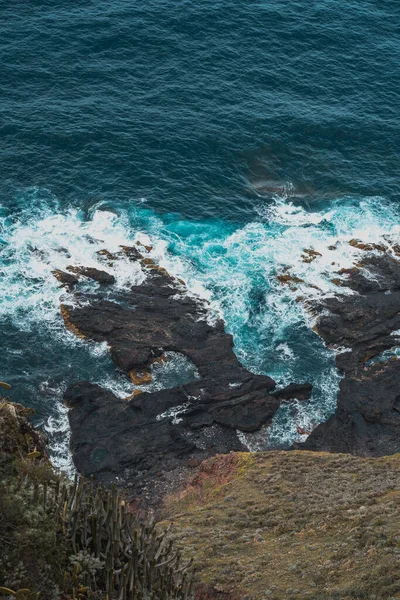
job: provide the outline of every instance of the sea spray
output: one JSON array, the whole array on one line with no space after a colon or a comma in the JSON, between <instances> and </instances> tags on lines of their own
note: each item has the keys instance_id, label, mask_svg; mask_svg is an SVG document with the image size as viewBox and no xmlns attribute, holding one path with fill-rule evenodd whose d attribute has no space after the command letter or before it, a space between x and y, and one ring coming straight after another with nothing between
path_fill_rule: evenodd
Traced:
<instances>
[{"instance_id":1,"label":"sea spray","mask_svg":"<svg viewBox=\"0 0 400 600\"><path fill-rule=\"evenodd\" d=\"M334 355L311 329L313 322L299 297L309 299L337 293L338 288L334 281L342 269L351 268L364 252L348 243L353 239L376 244L384 242L390 250L399 240L398 214L383 198L343 198L325 205L317 211L279 197L256 207L254 220L243 225L216 219L198 222L183 220L177 215L157 215L142 203L121 207L99 202L86 214L74 208L61 211L55 198L37 191L29 209L23 201L19 212L9 216L3 208L0 219L2 296L0 303L0 324L8 351L1 377L14 380L20 400L36 406L40 418L54 442L52 448L61 465L66 465L67 444L59 444L67 435L65 409L62 405L62 391L68 383L86 378L108 388L121 397L133 392L131 383L113 367L106 347L78 340L66 331L59 312L59 304L69 296L52 274L53 270L82 265L108 270L99 253L103 248L115 253L122 245L143 244L149 247L149 256L170 272L184 279L189 293L201 296L210 302L210 315L223 315L227 330L233 334L236 353L246 367L256 372L269 374L281 385L296 381L310 381L314 387L312 401L283 404L270 427L257 434L243 437L250 449L269 447L288 447L293 441L304 438L314 426L329 416L334 409L340 376L334 367ZM145 276L139 265L122 260L116 264L116 285L121 289L142 282ZM279 277L284 272L297 278L291 285L283 283ZM164 385L161 375L154 378L154 386ZM172 373L168 385L175 379Z\"/></svg>"}]
</instances>

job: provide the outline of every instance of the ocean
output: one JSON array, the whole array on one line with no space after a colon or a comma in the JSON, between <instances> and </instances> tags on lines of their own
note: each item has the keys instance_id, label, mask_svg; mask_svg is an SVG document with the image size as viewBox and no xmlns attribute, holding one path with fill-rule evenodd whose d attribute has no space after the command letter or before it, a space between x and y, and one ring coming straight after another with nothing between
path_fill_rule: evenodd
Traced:
<instances>
[{"instance_id":1,"label":"ocean","mask_svg":"<svg viewBox=\"0 0 400 600\"><path fill-rule=\"evenodd\" d=\"M185 279L191 292L207 298L234 337L236 354L248 369L274 377L279 384L308 380L315 386L311 402L282 405L271 427L245 439L250 449L288 447L334 411L340 376L334 365L334 354L312 330L312 317L296 297L335 293L334 274L356 262L359 251L347 243L352 239L377 242L384 236L399 240L399 181L400 3L388 0L310 1L161 0L144 3L121 0L69 3L58 0L3 2L0 8L0 320L1 342L0 379L12 384L12 398L36 409L36 421L48 433L53 460L62 468L70 469L67 416L61 397L68 383L85 378L124 396L131 386L114 368L104 346L79 340L65 330L58 308L64 294L51 271L72 264L96 265L96 251L142 240L153 245L153 256L167 269ZM289 271L305 282L306 290L282 284L277 277ZM176 357L154 386L187 368ZM129 271L118 273L118 285L128 285L136 276ZM306 263L304 249L312 249L322 255ZM335 246L334 259L327 248Z\"/></svg>"}]
</instances>

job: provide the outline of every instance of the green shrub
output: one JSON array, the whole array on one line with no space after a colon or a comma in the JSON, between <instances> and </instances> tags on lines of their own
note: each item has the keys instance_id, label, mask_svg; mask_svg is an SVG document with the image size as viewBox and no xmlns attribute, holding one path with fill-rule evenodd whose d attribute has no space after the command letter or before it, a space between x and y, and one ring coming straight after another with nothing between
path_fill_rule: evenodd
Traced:
<instances>
[{"instance_id":1,"label":"green shrub","mask_svg":"<svg viewBox=\"0 0 400 600\"><path fill-rule=\"evenodd\" d=\"M23 408L0 398L0 583L0 597L15 596L17 600L38 600L54 600L62 596L78 600L89 598L112 600L187 600L192 598L192 575L189 563L182 564L180 553L175 550L165 531L157 531L153 519L142 519L132 513L117 488L105 490L89 481L76 477L73 483L54 472L42 449L32 445L39 440L38 435L28 423Z\"/></svg>"}]
</instances>

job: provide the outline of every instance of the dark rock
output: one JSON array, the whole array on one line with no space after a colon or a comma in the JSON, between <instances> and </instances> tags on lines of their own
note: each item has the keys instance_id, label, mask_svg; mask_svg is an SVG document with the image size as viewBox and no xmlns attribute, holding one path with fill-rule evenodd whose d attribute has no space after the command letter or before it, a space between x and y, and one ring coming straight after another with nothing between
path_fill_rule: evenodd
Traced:
<instances>
[{"instance_id":1,"label":"dark rock","mask_svg":"<svg viewBox=\"0 0 400 600\"><path fill-rule=\"evenodd\" d=\"M154 493L153 487L155 474L160 471L178 471L184 466L189 466L193 460L200 460L218 453L227 453L231 450L245 450L233 430L227 431L223 428L192 430L183 422L174 422L173 418L166 417L157 419L150 407L153 402L161 408L188 400L182 389L172 390L143 394L129 401L119 399L110 392L96 385L85 382L80 382L69 387L65 395L65 400L70 409L69 416L71 427L71 448L77 470L86 476L94 475L97 480L107 484L117 481L127 486L129 494L136 497L145 494L147 503L154 503L159 499Z\"/></svg>"},{"instance_id":2,"label":"dark rock","mask_svg":"<svg viewBox=\"0 0 400 600\"><path fill-rule=\"evenodd\" d=\"M400 415L399 408L400 366L397 360L379 364L375 364L361 373L349 375L341 382L337 409L327 422L318 426L301 447L309 450L313 450L348 453L363 456L381 456L400 452Z\"/></svg>"},{"instance_id":3,"label":"dark rock","mask_svg":"<svg viewBox=\"0 0 400 600\"><path fill-rule=\"evenodd\" d=\"M96 252L97 257L98 256L99 260L106 262L109 266L112 266L114 261L118 259L118 254L114 254L112 253L106 249L103 249Z\"/></svg>"},{"instance_id":4,"label":"dark rock","mask_svg":"<svg viewBox=\"0 0 400 600\"><path fill-rule=\"evenodd\" d=\"M111 346L111 357L114 363L125 372L128 372L136 368L140 368L148 366L152 359L158 355L156 352L147 347L131 347L128 339L125 344L121 339L120 344Z\"/></svg>"},{"instance_id":5,"label":"dark rock","mask_svg":"<svg viewBox=\"0 0 400 600\"><path fill-rule=\"evenodd\" d=\"M88 278L98 282L101 285L112 285L115 281L115 277L111 274L103 270L91 267L84 267L80 266L78 267L72 266L68 266L67 270L78 275L81 275Z\"/></svg>"},{"instance_id":6,"label":"dark rock","mask_svg":"<svg viewBox=\"0 0 400 600\"><path fill-rule=\"evenodd\" d=\"M118 367L127 372L135 368L143 368L164 351L174 351L183 353L197 366L201 377L219 379L228 372L234 382L241 385L244 379L252 375L240 365L234 353L232 336L225 332L223 322L219 321L212 325L207 322L208 313L205 304L181 293L182 285L169 276L157 270L150 269L146 280L142 285L133 287L125 293L115 293L112 301L85 294L76 294L77 300L82 300L85 305L66 307L68 311L68 322L86 337L98 342L106 342L110 345L112 359ZM270 377L262 377L265 387L269 391L276 386Z\"/></svg>"},{"instance_id":7,"label":"dark rock","mask_svg":"<svg viewBox=\"0 0 400 600\"><path fill-rule=\"evenodd\" d=\"M281 400L287 400L291 399L306 400L310 399L312 391L312 385L308 383L302 384L291 383L283 389L275 391L274 395Z\"/></svg>"},{"instance_id":8,"label":"dark rock","mask_svg":"<svg viewBox=\"0 0 400 600\"><path fill-rule=\"evenodd\" d=\"M348 452L363 456L376 456L400 452L400 414L397 409L400 385L400 361L394 356L381 355L400 344L400 262L388 255L366 257L351 273L344 284L356 293L325 299L312 307L314 312L322 313L317 322L316 330L329 346L345 348L342 352L337 354L336 363L345 376L340 385L336 411L327 422L320 424L303 444L295 445L299 448L337 452Z\"/></svg>"},{"instance_id":9,"label":"dark rock","mask_svg":"<svg viewBox=\"0 0 400 600\"><path fill-rule=\"evenodd\" d=\"M79 277L70 273L65 272L61 270L54 270L52 273L61 284L67 288L67 289L72 290L74 287L79 281Z\"/></svg>"},{"instance_id":10,"label":"dark rock","mask_svg":"<svg viewBox=\"0 0 400 600\"><path fill-rule=\"evenodd\" d=\"M130 246L121 246L122 250L127 257L132 261L135 261L143 259L143 256L136 247Z\"/></svg>"},{"instance_id":11,"label":"dark rock","mask_svg":"<svg viewBox=\"0 0 400 600\"><path fill-rule=\"evenodd\" d=\"M252 374L240 364L233 350L232 336L226 333L222 320L209 321L210 315L205 303L184 293L183 284L148 259L138 259L134 248L133 256L139 260L146 274L143 284L124 291L112 290L112 300L100 290L96 295L79 292L74 295L74 306L63 305L62 311L67 327L86 338L109 345L113 362L120 369L133 377L135 370L147 369L155 359L167 351L180 352L197 367L198 378L182 386L153 392L144 392L123 401L110 392L85 381L69 386L64 399L71 409L69 415L72 430L71 447L75 464L84 475L92 474L99 480L108 483L114 480L130 484L134 495L145 494L148 502L158 499L153 487L155 473L177 471L214 454L244 449L236 431L255 431L271 421L283 398L309 394L310 386L293 386L274 395L270 393L275 387L275 382L266 376Z\"/></svg>"}]
</instances>

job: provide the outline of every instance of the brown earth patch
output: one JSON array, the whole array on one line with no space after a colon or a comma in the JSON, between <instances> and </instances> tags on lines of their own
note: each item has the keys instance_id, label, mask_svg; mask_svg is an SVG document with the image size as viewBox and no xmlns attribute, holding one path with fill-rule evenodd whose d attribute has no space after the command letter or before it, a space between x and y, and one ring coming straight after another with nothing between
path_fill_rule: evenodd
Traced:
<instances>
[{"instance_id":1,"label":"brown earth patch","mask_svg":"<svg viewBox=\"0 0 400 600\"><path fill-rule=\"evenodd\" d=\"M67 306L61 303L60 307L60 311L62 318L63 318L66 329L67 329L73 333L78 337L82 339L86 339L87 336L81 332L77 326L71 322L70 318L70 314L69 310Z\"/></svg>"},{"instance_id":2,"label":"brown earth patch","mask_svg":"<svg viewBox=\"0 0 400 600\"><path fill-rule=\"evenodd\" d=\"M314 260L322 255L321 253L313 249L304 249L303 252L301 259L302 257L302 262L306 263L310 263L314 261Z\"/></svg>"}]
</instances>

